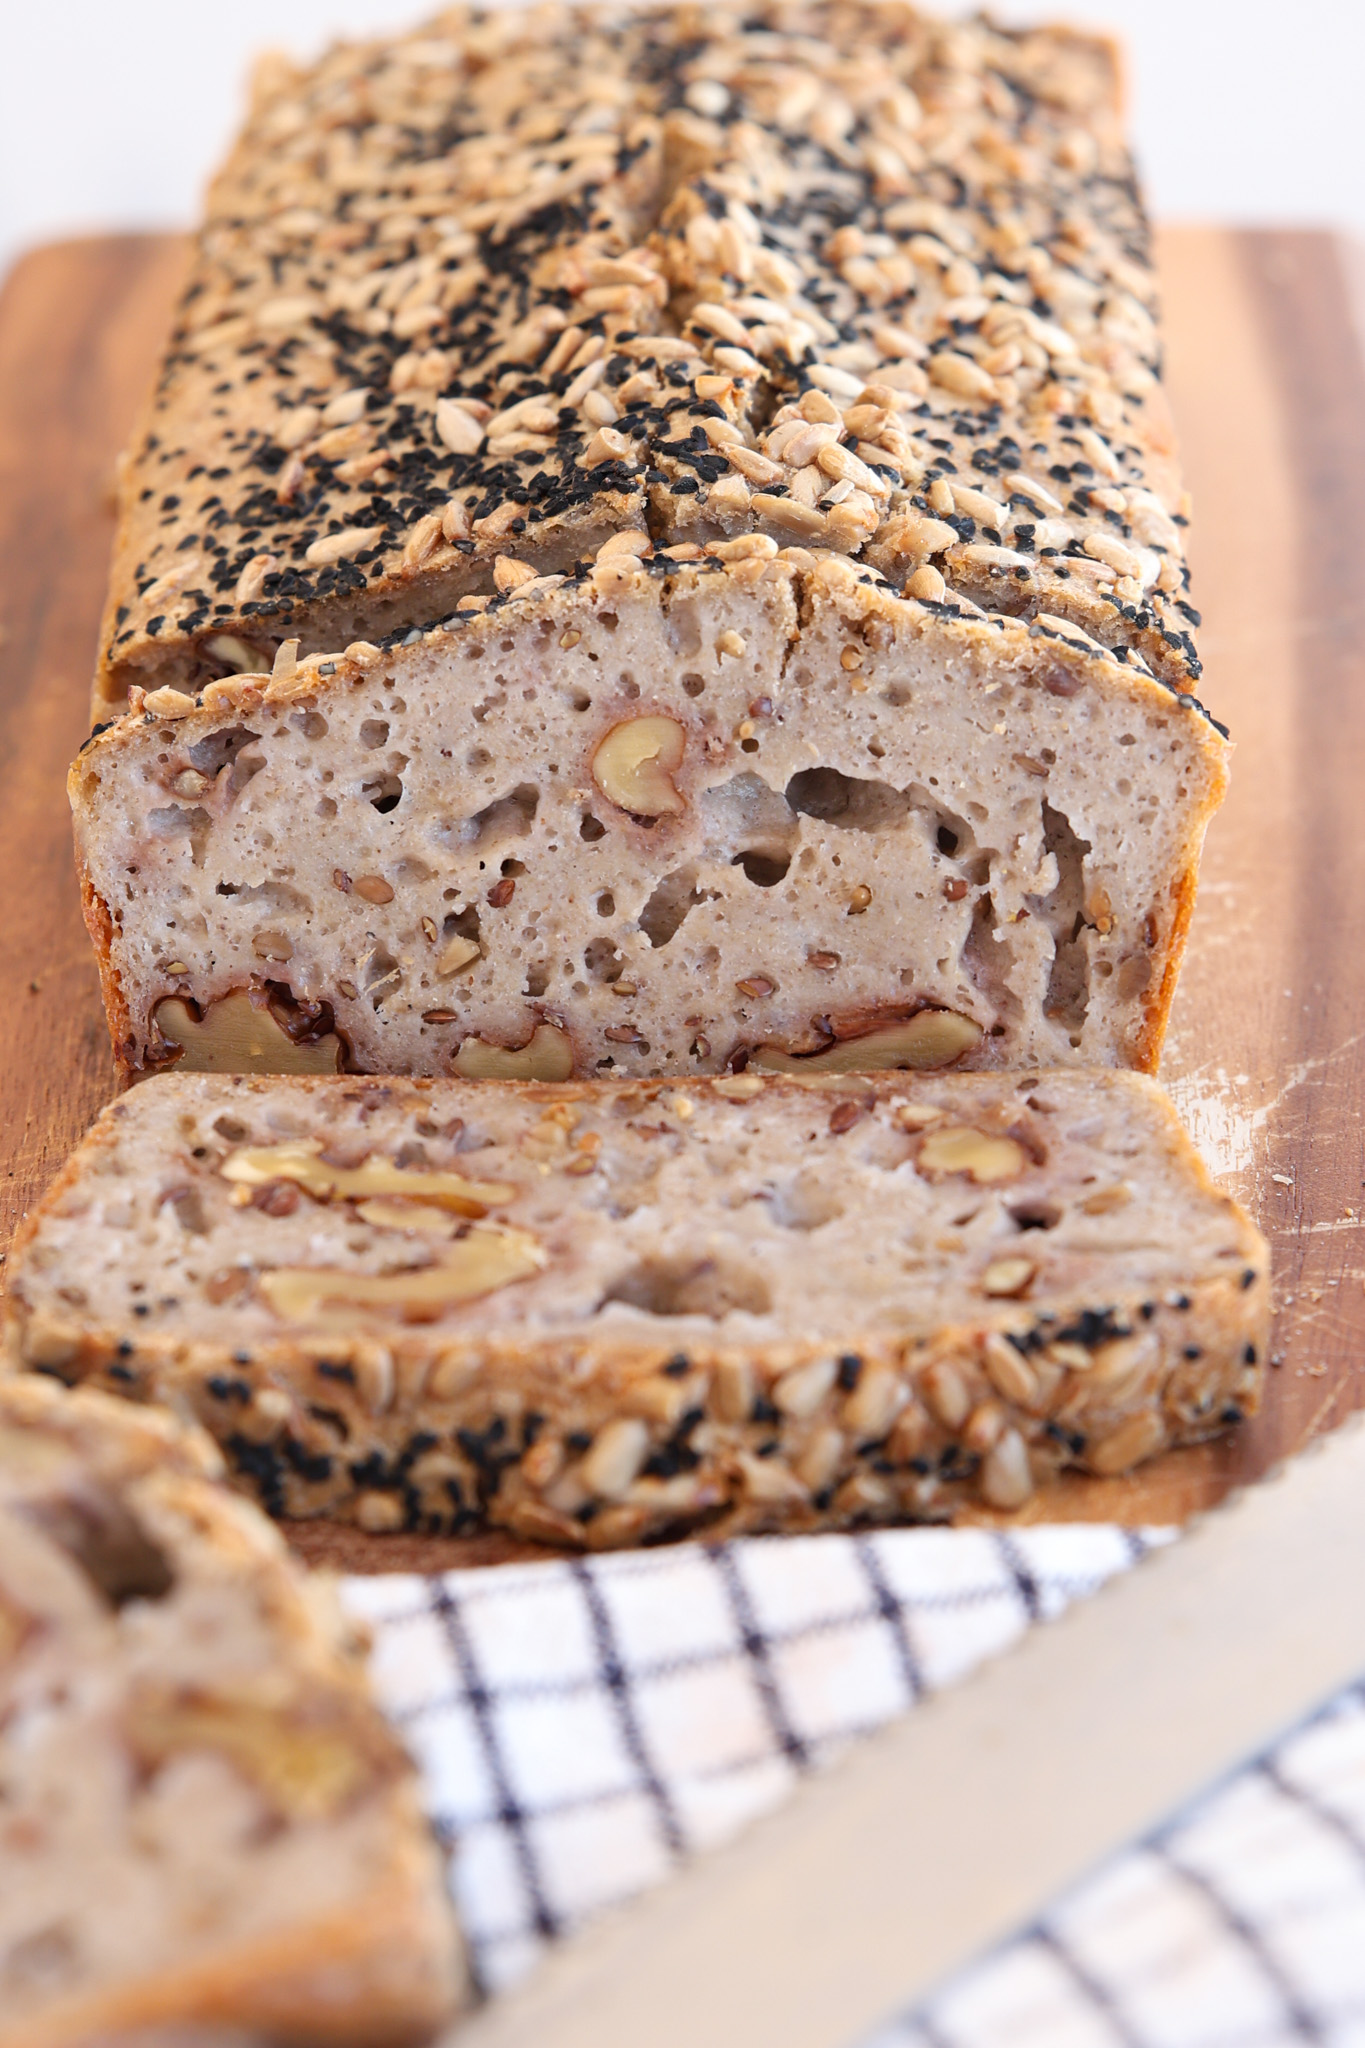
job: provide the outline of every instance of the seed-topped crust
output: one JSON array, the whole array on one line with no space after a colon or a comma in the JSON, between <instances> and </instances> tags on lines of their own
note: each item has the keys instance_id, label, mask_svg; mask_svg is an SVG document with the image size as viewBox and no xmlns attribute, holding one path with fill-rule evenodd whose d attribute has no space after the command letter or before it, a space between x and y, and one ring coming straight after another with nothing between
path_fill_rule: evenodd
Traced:
<instances>
[{"instance_id":1,"label":"seed-topped crust","mask_svg":"<svg viewBox=\"0 0 1365 2048\"><path fill-rule=\"evenodd\" d=\"M20 1233L9 1269L6 1340L17 1363L198 1414L273 1513L349 1518L372 1530L502 1527L536 1540L603 1548L699 1529L808 1528L1022 1507L1046 1478L1069 1465L1117 1474L1167 1444L1195 1441L1233 1425L1258 1402L1268 1325L1265 1246L1243 1212L1214 1188L1158 1088L1134 1075L1069 1071L1002 1075L731 1074L706 1081L535 1083L179 1075L149 1080L110 1107Z\"/></svg>"},{"instance_id":2,"label":"seed-topped crust","mask_svg":"<svg viewBox=\"0 0 1365 2048\"><path fill-rule=\"evenodd\" d=\"M1065 621L1182 694L1198 677L1181 534L1183 499L1160 376L1147 231L1119 124L1114 56L1106 43L1069 32L933 22L903 5L829 4L446 13L409 38L337 48L306 72L274 59L258 73L249 125L218 180L159 385L124 470L122 518L97 680L97 717L119 708L133 683L196 693L215 677L270 668L282 642L307 653L385 637L501 594L530 595L625 531L674 551L755 537L855 559L945 616L1000 614Z\"/></svg>"}]
</instances>

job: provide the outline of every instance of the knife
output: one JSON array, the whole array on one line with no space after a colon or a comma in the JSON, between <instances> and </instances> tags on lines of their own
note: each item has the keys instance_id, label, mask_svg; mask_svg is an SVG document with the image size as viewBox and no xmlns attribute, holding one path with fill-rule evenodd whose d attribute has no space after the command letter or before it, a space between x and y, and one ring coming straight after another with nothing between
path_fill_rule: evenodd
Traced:
<instances>
[{"instance_id":1,"label":"knife","mask_svg":"<svg viewBox=\"0 0 1365 2048\"><path fill-rule=\"evenodd\" d=\"M1019 1930L1102 1859L1141 1838L1365 1671L1365 1425L1353 1423L1191 1526L1187 1533L969 1679L857 1746L730 1845L694 1858L661 1887L607 1915L554 1951L528 1983L470 2016L450 2039L468 2048L846 2048L920 2000L977 1954Z\"/></svg>"}]
</instances>

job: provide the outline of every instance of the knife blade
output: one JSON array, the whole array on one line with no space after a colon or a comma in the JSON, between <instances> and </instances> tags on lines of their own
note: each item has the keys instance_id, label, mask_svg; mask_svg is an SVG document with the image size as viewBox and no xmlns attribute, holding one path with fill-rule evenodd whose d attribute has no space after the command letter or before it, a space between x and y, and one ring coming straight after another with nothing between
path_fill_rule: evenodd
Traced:
<instances>
[{"instance_id":1,"label":"knife blade","mask_svg":"<svg viewBox=\"0 0 1365 2048\"><path fill-rule=\"evenodd\" d=\"M847 2048L984 1950L1019 1929L1103 1858L1146 1834L1365 1670L1365 1427L1353 1424L1213 1512L1059 1621L1033 1630L1017 1649L865 1741L729 1846L695 1858L660 1888L616 1910L554 1952L525 1986L494 2001L458 2028L459 2048L809 2048Z\"/></svg>"}]
</instances>

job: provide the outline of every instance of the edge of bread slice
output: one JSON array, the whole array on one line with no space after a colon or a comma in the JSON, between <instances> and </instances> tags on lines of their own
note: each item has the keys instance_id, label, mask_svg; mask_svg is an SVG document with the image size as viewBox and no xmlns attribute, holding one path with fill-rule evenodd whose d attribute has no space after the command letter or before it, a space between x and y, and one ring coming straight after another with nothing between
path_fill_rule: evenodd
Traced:
<instances>
[{"instance_id":1,"label":"edge of bread slice","mask_svg":"<svg viewBox=\"0 0 1365 2048\"><path fill-rule=\"evenodd\" d=\"M1213 1185L1160 1088L1138 1076L1058 1070L1024 1075L730 1076L707 1081L571 1084L170 1075L146 1082L107 1110L21 1233L10 1266L7 1343L17 1364L179 1407L211 1428L238 1476L275 1514L345 1518L373 1531L507 1528L524 1537L599 1549L700 1530L807 1529L1025 1507L1048 1478L1068 1468L1115 1475L1163 1448L1226 1431L1258 1403L1268 1326L1267 1246L1243 1211Z\"/></svg>"}]
</instances>

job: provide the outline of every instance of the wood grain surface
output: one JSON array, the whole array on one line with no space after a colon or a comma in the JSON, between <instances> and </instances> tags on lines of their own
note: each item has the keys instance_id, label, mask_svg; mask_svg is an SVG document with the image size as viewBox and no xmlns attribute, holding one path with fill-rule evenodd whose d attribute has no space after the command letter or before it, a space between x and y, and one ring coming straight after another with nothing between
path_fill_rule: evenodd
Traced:
<instances>
[{"instance_id":1,"label":"wood grain surface","mask_svg":"<svg viewBox=\"0 0 1365 2048\"><path fill-rule=\"evenodd\" d=\"M1161 236L1170 384L1195 501L1192 552L1208 704L1230 725L1237 747L1231 796L1211 829L1190 949L1162 1073L1209 1160L1255 1214L1273 1243L1279 1311L1263 1414L1223 1443L1170 1454L1124 1480L1073 1479L1040 1495L1032 1516L1165 1522L1202 1510L1365 1403L1365 638L1365 373L1354 315L1352 253L1324 234L1177 229ZM24 258L0 292L0 1084L0 1241L4 1241L114 1086L94 968L79 916L63 782L68 761L81 742L111 528L113 465L154 367L184 255L175 238L125 237L58 244ZM319 1524L292 1525L304 1554L352 1569L433 1568L536 1554L506 1539L375 1538Z\"/></svg>"}]
</instances>

